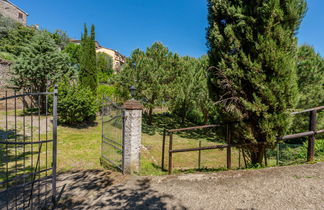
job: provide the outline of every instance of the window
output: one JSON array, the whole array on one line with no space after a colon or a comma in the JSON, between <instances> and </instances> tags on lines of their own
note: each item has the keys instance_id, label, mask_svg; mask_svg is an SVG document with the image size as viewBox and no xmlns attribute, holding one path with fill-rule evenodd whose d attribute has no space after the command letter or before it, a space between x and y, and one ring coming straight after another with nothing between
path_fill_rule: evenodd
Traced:
<instances>
[{"instance_id":1,"label":"window","mask_svg":"<svg viewBox=\"0 0 324 210\"><path fill-rule=\"evenodd\" d=\"M23 19L23 14L21 13L19 13L18 17L19 19Z\"/></svg>"}]
</instances>

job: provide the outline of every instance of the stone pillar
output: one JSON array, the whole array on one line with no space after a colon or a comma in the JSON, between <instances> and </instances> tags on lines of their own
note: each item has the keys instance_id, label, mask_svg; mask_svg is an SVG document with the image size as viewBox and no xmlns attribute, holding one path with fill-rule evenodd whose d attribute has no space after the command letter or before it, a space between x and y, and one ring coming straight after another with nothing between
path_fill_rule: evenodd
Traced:
<instances>
[{"instance_id":1,"label":"stone pillar","mask_svg":"<svg viewBox=\"0 0 324 210\"><path fill-rule=\"evenodd\" d=\"M124 148L123 165L123 169L125 174L132 174L135 172L139 172L140 168L140 156L142 125L142 113L143 107L140 102L133 100L128 101L123 104L124 111L124 121L123 136Z\"/></svg>"}]
</instances>

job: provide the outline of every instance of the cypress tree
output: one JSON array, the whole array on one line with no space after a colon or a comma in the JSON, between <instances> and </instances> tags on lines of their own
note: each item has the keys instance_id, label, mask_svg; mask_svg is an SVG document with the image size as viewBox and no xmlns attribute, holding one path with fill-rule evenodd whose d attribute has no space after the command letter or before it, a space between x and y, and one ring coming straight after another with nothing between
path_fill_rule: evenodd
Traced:
<instances>
[{"instance_id":1,"label":"cypress tree","mask_svg":"<svg viewBox=\"0 0 324 210\"><path fill-rule=\"evenodd\" d=\"M91 27L91 33L89 37L87 27L88 26L84 25L84 34L82 35L81 44L80 66L80 76L79 74L80 81L82 86L87 87L91 89L93 93L95 93L97 88L98 83L97 78L96 56L95 34L95 29L93 24Z\"/></svg>"},{"instance_id":2,"label":"cypress tree","mask_svg":"<svg viewBox=\"0 0 324 210\"><path fill-rule=\"evenodd\" d=\"M265 1L257 0L246 1L240 0L208 0L209 14L208 18L209 24L207 35L211 68L209 74L208 84L211 97L216 103L222 120L228 122L232 121L239 122L232 125L233 139L236 143L264 142L274 146L277 141L277 137L285 134L291 123L290 109L296 106L298 99L298 90L296 72L296 56L297 44L296 33L306 10L306 0L269 0ZM252 164L262 163L265 146L259 143L257 147L246 149Z\"/></svg>"}]
</instances>

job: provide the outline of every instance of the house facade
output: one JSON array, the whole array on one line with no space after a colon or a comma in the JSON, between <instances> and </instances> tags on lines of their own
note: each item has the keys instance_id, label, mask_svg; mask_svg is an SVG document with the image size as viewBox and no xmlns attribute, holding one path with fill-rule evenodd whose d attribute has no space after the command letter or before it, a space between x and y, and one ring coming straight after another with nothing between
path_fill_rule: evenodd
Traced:
<instances>
[{"instance_id":1,"label":"house facade","mask_svg":"<svg viewBox=\"0 0 324 210\"><path fill-rule=\"evenodd\" d=\"M122 55L118 52L112 49L106 48L99 46L96 50L97 53L105 53L107 55L111 56L113 61L113 68L115 71L119 71L121 67L126 61L126 57Z\"/></svg>"},{"instance_id":2,"label":"house facade","mask_svg":"<svg viewBox=\"0 0 324 210\"><path fill-rule=\"evenodd\" d=\"M116 72L118 72L123 64L125 64L126 60L126 57L115 50L108 48L102 47L97 41L95 42L96 46L96 53L104 53L107 55L111 56L113 61L113 70ZM81 40L70 39L70 42L77 44L81 44Z\"/></svg>"},{"instance_id":3,"label":"house facade","mask_svg":"<svg viewBox=\"0 0 324 210\"><path fill-rule=\"evenodd\" d=\"M4 16L5 17L12 19L26 26L27 24L27 20L28 14L24 11L9 1L7 0L0 0L0 14Z\"/></svg>"}]
</instances>

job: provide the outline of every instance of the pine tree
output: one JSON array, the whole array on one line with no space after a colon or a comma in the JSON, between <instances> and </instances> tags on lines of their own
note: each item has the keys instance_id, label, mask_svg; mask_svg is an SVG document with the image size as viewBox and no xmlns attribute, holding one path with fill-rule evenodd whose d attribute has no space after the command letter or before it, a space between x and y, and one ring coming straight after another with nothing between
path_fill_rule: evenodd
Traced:
<instances>
[{"instance_id":1,"label":"pine tree","mask_svg":"<svg viewBox=\"0 0 324 210\"><path fill-rule=\"evenodd\" d=\"M64 76L71 76L73 73L69 57L67 54L61 52L48 32L44 31L40 31L35 34L31 40L29 44L26 45L20 53L16 62L13 68L12 72L14 76L11 79L14 85L25 92L32 92L37 91L42 92L46 92L47 88L52 86L56 83L60 81ZM45 109L45 98L41 98L42 111L46 110ZM37 100L37 97L34 99Z\"/></svg>"},{"instance_id":2,"label":"pine tree","mask_svg":"<svg viewBox=\"0 0 324 210\"><path fill-rule=\"evenodd\" d=\"M124 96L129 95L129 89L133 84L137 89L137 98L141 99L145 107L148 111L148 123L151 124L153 119L152 117L154 108L161 105L166 102L171 90L168 85L175 79L174 71L179 56L172 54L162 43L158 42L147 48L145 53L138 49L134 50L126 62L125 67L118 76L118 86Z\"/></svg>"},{"instance_id":3,"label":"pine tree","mask_svg":"<svg viewBox=\"0 0 324 210\"><path fill-rule=\"evenodd\" d=\"M296 59L297 41L295 35L306 10L306 0L269 0L265 1L255 0L250 1L236 0L208 0L209 18L209 26L207 36L211 69L209 73L209 88L211 97L218 105L221 119L228 122L235 121L240 122L233 125L233 140L239 143L264 142L275 145L278 136L284 135L292 121L288 111L296 106L298 99L298 90L296 74ZM259 144L255 148L246 150L249 152L252 164L262 163L265 146Z\"/></svg>"},{"instance_id":4,"label":"pine tree","mask_svg":"<svg viewBox=\"0 0 324 210\"><path fill-rule=\"evenodd\" d=\"M91 33L89 37L87 27L88 26L84 25L84 33L82 36L81 43L80 64L80 73L79 77L81 85L85 87L87 87L91 89L93 93L96 93L96 91L98 83L97 77L96 56L95 34L95 29L93 24L91 27Z\"/></svg>"},{"instance_id":5,"label":"pine tree","mask_svg":"<svg viewBox=\"0 0 324 210\"><path fill-rule=\"evenodd\" d=\"M297 108L302 110L324 105L324 60L319 54L315 52L314 48L308 45L304 45L298 48L297 66L298 86L300 93L300 99ZM301 114L293 116L295 117L293 125L291 129L291 133L296 133L303 132L308 129L309 125L309 115L299 115ZM318 121L318 128L324 127L324 112L319 112L317 117ZM305 138L303 139L294 139L289 142L296 143L300 143L307 139Z\"/></svg>"}]
</instances>

